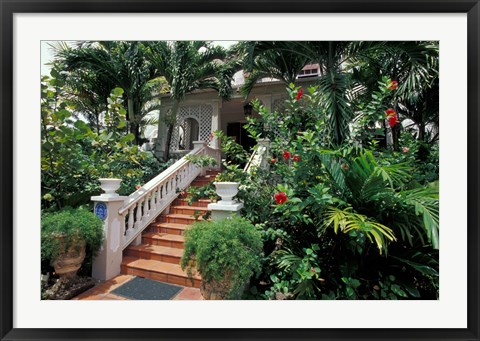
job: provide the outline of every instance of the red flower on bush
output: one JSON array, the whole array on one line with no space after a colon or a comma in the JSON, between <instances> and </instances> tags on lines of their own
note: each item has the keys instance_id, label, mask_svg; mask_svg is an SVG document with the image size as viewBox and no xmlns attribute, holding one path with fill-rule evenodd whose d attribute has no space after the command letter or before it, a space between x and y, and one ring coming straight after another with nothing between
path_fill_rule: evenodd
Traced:
<instances>
[{"instance_id":1,"label":"red flower on bush","mask_svg":"<svg viewBox=\"0 0 480 341\"><path fill-rule=\"evenodd\" d=\"M410 149L407 147L403 147L402 149L403 153L408 153Z\"/></svg>"},{"instance_id":2,"label":"red flower on bush","mask_svg":"<svg viewBox=\"0 0 480 341\"><path fill-rule=\"evenodd\" d=\"M298 101L302 96L304 92L303 89L300 88L298 92L297 91L296 100Z\"/></svg>"},{"instance_id":3,"label":"red flower on bush","mask_svg":"<svg viewBox=\"0 0 480 341\"><path fill-rule=\"evenodd\" d=\"M386 111L386 115L389 122L389 126L391 127L395 126L398 122L398 118L397 114L394 109L387 109Z\"/></svg>"},{"instance_id":4,"label":"red flower on bush","mask_svg":"<svg viewBox=\"0 0 480 341\"><path fill-rule=\"evenodd\" d=\"M284 151L283 156L284 159L286 160L290 159L291 155L292 154L288 151Z\"/></svg>"},{"instance_id":5,"label":"red flower on bush","mask_svg":"<svg viewBox=\"0 0 480 341\"><path fill-rule=\"evenodd\" d=\"M273 158L270 160L271 164L275 164L277 161L277 159L275 158Z\"/></svg>"},{"instance_id":6,"label":"red flower on bush","mask_svg":"<svg viewBox=\"0 0 480 341\"><path fill-rule=\"evenodd\" d=\"M301 161L300 155L299 157L297 154L295 154L292 159L294 162L298 162Z\"/></svg>"},{"instance_id":7,"label":"red flower on bush","mask_svg":"<svg viewBox=\"0 0 480 341\"><path fill-rule=\"evenodd\" d=\"M282 204L286 202L288 198L284 192L280 192L275 194L274 198L277 204Z\"/></svg>"},{"instance_id":8,"label":"red flower on bush","mask_svg":"<svg viewBox=\"0 0 480 341\"><path fill-rule=\"evenodd\" d=\"M388 89L390 90L394 90L398 88L398 82L396 81L390 81L388 84Z\"/></svg>"},{"instance_id":9,"label":"red flower on bush","mask_svg":"<svg viewBox=\"0 0 480 341\"><path fill-rule=\"evenodd\" d=\"M139 190L142 186L138 184L135 186L136 190Z\"/></svg>"}]
</instances>

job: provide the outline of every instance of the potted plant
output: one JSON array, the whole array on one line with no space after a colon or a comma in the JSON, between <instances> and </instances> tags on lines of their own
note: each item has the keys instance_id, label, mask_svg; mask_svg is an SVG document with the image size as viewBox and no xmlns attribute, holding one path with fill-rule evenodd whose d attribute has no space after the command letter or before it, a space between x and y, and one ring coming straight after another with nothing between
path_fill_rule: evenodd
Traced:
<instances>
[{"instance_id":1,"label":"potted plant","mask_svg":"<svg viewBox=\"0 0 480 341\"><path fill-rule=\"evenodd\" d=\"M204 176L206 173L206 169L214 167L218 165L218 164L217 160L211 156L207 155L187 155L186 154L185 159L191 162L196 166L201 169L201 173L200 175Z\"/></svg>"},{"instance_id":2,"label":"potted plant","mask_svg":"<svg viewBox=\"0 0 480 341\"><path fill-rule=\"evenodd\" d=\"M102 196L114 197L120 195L116 192L120 189L122 179L118 177L111 171L102 171L99 180L101 189L103 190Z\"/></svg>"},{"instance_id":3,"label":"potted plant","mask_svg":"<svg viewBox=\"0 0 480 341\"><path fill-rule=\"evenodd\" d=\"M86 257L90 260L94 257L102 245L103 239L103 225L100 219L91 212L85 209L66 209L61 211L53 213L47 213L42 216L41 229L41 254L42 260L48 260L62 280L67 281L75 277L78 270Z\"/></svg>"},{"instance_id":4,"label":"potted plant","mask_svg":"<svg viewBox=\"0 0 480 341\"><path fill-rule=\"evenodd\" d=\"M202 281L200 289L203 296L206 300L223 299L240 299L243 293L247 287L252 276L258 275L261 269L261 260L263 256L263 246L261 234L250 222L240 217L233 217L228 219L209 222L196 222L193 228L186 231L184 253L181 264L183 269L187 269L189 275L196 271L201 275Z\"/></svg>"},{"instance_id":5,"label":"potted plant","mask_svg":"<svg viewBox=\"0 0 480 341\"><path fill-rule=\"evenodd\" d=\"M223 172L219 173L215 179L214 183L217 194L223 199L219 203L229 204L233 204L235 201L232 199L237 195L239 186L241 181L245 175L243 171L239 167L237 164L228 164Z\"/></svg>"}]
</instances>

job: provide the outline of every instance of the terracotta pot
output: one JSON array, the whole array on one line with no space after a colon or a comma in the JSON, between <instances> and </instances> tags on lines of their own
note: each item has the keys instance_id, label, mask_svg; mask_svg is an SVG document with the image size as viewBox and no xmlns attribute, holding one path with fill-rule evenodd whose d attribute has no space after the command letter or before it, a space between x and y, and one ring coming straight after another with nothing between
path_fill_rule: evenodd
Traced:
<instances>
[{"instance_id":1,"label":"terracotta pot","mask_svg":"<svg viewBox=\"0 0 480 341\"><path fill-rule=\"evenodd\" d=\"M206 282L202 280L200 288L200 292L205 300L223 300L227 299L229 288L229 283L225 280L219 282L217 281Z\"/></svg>"},{"instance_id":2,"label":"terracotta pot","mask_svg":"<svg viewBox=\"0 0 480 341\"><path fill-rule=\"evenodd\" d=\"M202 281L200 287L201 293L205 300L223 300L228 299L228 296L231 289L231 280L229 275L226 275L226 277L220 281L212 280L208 282ZM230 297L230 299L235 299L239 300L244 292L248 287L249 282L246 282L234 296L237 297Z\"/></svg>"},{"instance_id":3,"label":"terracotta pot","mask_svg":"<svg viewBox=\"0 0 480 341\"><path fill-rule=\"evenodd\" d=\"M50 264L55 268L55 272L62 278L69 279L75 277L77 272L81 266L85 258L85 240L78 238L73 237L70 244L67 249L66 240L66 236L62 234L56 234L51 236L59 240L60 246L60 250L59 254L55 260Z\"/></svg>"}]
</instances>

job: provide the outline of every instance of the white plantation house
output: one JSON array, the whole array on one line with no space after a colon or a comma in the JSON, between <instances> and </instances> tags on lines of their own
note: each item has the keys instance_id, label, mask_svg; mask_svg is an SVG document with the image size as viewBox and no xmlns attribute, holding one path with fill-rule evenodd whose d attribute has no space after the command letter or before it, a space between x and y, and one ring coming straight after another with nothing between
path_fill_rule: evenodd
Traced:
<instances>
[{"instance_id":1,"label":"white plantation house","mask_svg":"<svg viewBox=\"0 0 480 341\"><path fill-rule=\"evenodd\" d=\"M181 102L176 124L173 132L170 150L172 155L182 156L193 150L193 141L204 141L214 148L218 148L218 141L210 136L215 130L220 130L232 137L247 150L254 146L255 141L249 137L243 126L247 121L244 106L254 99L259 99L268 110L281 110L287 97L286 89L287 85L283 82L270 78L264 78L256 84L246 100L239 90L244 81L243 72L238 72L235 76L233 84L233 96L229 101L222 100L214 90L201 90L187 95L185 99ZM156 152L160 158L166 150L165 139L167 129L165 118L171 108L172 104L168 94L161 97L161 108L158 128L148 129L145 137L151 139L151 147L156 143ZM307 86L313 83L319 72L318 64L306 66L300 74L296 85L303 85ZM254 111L252 117L257 116Z\"/></svg>"}]
</instances>

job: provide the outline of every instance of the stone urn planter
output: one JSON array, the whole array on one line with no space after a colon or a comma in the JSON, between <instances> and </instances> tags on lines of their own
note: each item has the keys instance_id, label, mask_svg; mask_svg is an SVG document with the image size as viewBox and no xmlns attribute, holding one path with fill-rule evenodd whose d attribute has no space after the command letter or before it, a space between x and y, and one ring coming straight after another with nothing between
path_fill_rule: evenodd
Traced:
<instances>
[{"instance_id":1,"label":"stone urn planter","mask_svg":"<svg viewBox=\"0 0 480 341\"><path fill-rule=\"evenodd\" d=\"M86 245L85 240L77 237L73 237L68 247L67 248L66 241L66 235L64 234L56 233L52 234L52 238L56 239L59 244L59 251L58 255L55 260L51 262L51 263L54 268L56 273L63 279L67 280L75 277L83 262L85 258L86 252L85 253Z\"/></svg>"},{"instance_id":2,"label":"stone urn planter","mask_svg":"<svg viewBox=\"0 0 480 341\"><path fill-rule=\"evenodd\" d=\"M101 188L105 193L102 194L103 197L115 197L119 195L119 194L115 192L120 188L120 186L122 179L112 178L101 178L99 179Z\"/></svg>"},{"instance_id":3,"label":"stone urn planter","mask_svg":"<svg viewBox=\"0 0 480 341\"><path fill-rule=\"evenodd\" d=\"M233 198L238 192L238 188L240 184L239 182L214 182L214 184L216 188L216 193L221 197L221 201L217 202L220 204L226 204L230 205L235 203L236 202Z\"/></svg>"}]
</instances>

